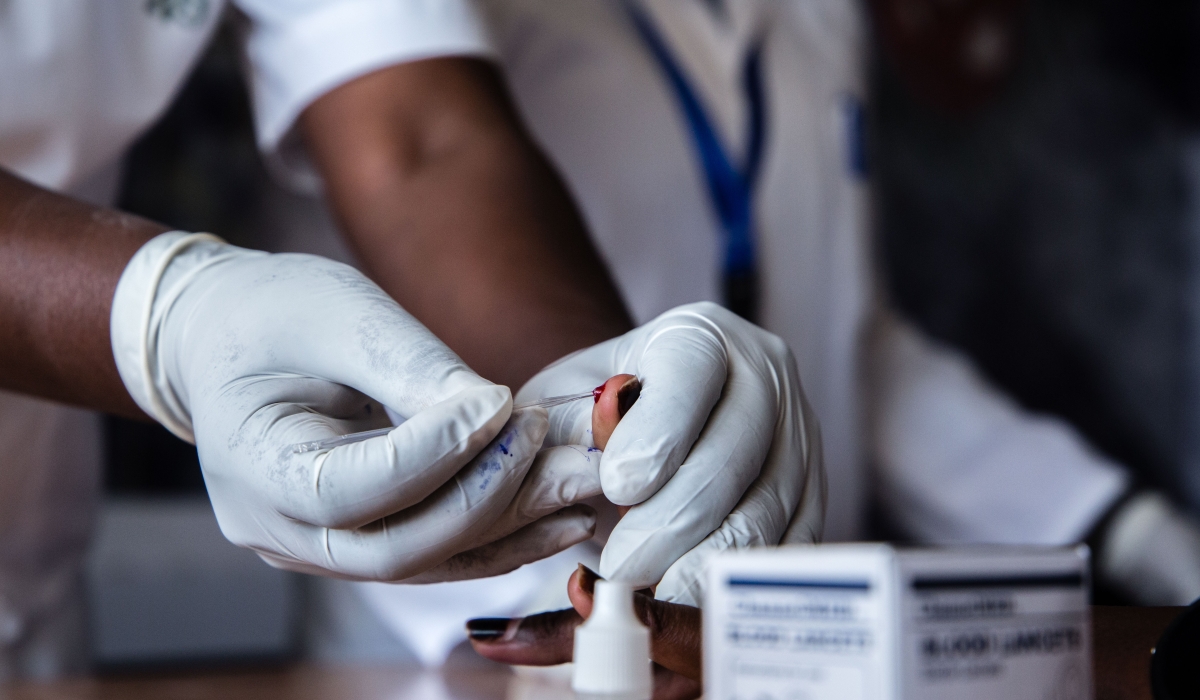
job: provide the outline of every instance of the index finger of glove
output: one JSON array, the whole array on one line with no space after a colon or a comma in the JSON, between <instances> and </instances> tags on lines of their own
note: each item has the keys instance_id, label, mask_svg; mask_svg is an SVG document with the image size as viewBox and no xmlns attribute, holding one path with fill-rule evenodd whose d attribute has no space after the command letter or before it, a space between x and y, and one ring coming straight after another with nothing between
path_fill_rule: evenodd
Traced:
<instances>
[{"instance_id":1,"label":"index finger of glove","mask_svg":"<svg viewBox=\"0 0 1200 700\"><path fill-rule=\"evenodd\" d=\"M337 566L367 572L370 578L381 580L399 580L424 571L473 546L495 522L513 499L530 467L546 431L545 413L523 410L515 415L490 445L448 482L418 504L357 530L330 530L328 553Z\"/></svg>"},{"instance_id":2,"label":"index finger of glove","mask_svg":"<svg viewBox=\"0 0 1200 700\"><path fill-rule=\"evenodd\" d=\"M538 519L601 494L598 471L601 453L598 449L574 445L541 449L515 497L488 533L489 541L506 536Z\"/></svg>"},{"instance_id":3,"label":"index finger of glove","mask_svg":"<svg viewBox=\"0 0 1200 700\"><path fill-rule=\"evenodd\" d=\"M631 506L650 498L673 477L697 441L722 393L728 379L729 361L722 333L716 326L701 318L670 318L650 336L634 367L627 368L637 375L642 385L640 396L616 427L606 447L600 468L601 481L606 497L617 505Z\"/></svg>"},{"instance_id":4,"label":"index finger of glove","mask_svg":"<svg viewBox=\"0 0 1200 700\"><path fill-rule=\"evenodd\" d=\"M769 546L784 543L815 542L819 537L824 514L825 484L819 428L814 414L800 392L798 378L793 370L785 373L784 395L787 399L782 408L772 444L761 473L720 526L670 566L656 588L656 597L662 600L701 607L703 603L704 565L709 555L722 550Z\"/></svg>"},{"instance_id":5,"label":"index finger of glove","mask_svg":"<svg viewBox=\"0 0 1200 700\"><path fill-rule=\"evenodd\" d=\"M596 521L595 510L579 503L601 494L597 469L600 457L600 450L576 445L546 448L539 452L512 501L471 550L462 553L408 582L421 583L493 576L508 572L522 565L550 556L592 536Z\"/></svg>"},{"instance_id":6,"label":"index finger of glove","mask_svg":"<svg viewBox=\"0 0 1200 700\"><path fill-rule=\"evenodd\" d=\"M478 456L421 502L358 529L338 529L318 527L279 516L277 521L268 522L259 535L243 544L273 556L278 561L302 562L304 566L340 577L363 580L396 581L414 576L473 546L510 503L527 472L545 432L545 413L525 411L519 413Z\"/></svg>"},{"instance_id":7,"label":"index finger of glove","mask_svg":"<svg viewBox=\"0 0 1200 700\"><path fill-rule=\"evenodd\" d=\"M454 476L499 433L511 413L511 399L506 386L484 385L465 390L416 414L386 435L316 453L290 454L286 450L282 458L298 465L298 471L307 476L304 487L289 489L277 510L288 516L311 524L343 529L359 527L419 503ZM532 459L538 446L529 445L529 455L516 455ZM519 450L522 443L515 443L511 449Z\"/></svg>"}]
</instances>

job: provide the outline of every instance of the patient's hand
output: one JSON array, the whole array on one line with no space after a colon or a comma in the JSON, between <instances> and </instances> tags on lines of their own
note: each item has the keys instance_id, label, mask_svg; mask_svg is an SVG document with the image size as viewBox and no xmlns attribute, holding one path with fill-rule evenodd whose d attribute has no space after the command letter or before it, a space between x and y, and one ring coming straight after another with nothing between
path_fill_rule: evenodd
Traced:
<instances>
[{"instance_id":1,"label":"patient's hand","mask_svg":"<svg viewBox=\"0 0 1200 700\"><path fill-rule=\"evenodd\" d=\"M484 657L506 664L541 666L571 662L574 630L591 612L596 574L581 565L568 581L568 593L574 608L538 614L526 618L470 620L467 624L470 640L476 651ZM681 700L699 697L701 690L701 610L694 607L658 601L647 595L634 595L635 611L651 633L651 656L654 663L654 700Z\"/></svg>"}]
</instances>

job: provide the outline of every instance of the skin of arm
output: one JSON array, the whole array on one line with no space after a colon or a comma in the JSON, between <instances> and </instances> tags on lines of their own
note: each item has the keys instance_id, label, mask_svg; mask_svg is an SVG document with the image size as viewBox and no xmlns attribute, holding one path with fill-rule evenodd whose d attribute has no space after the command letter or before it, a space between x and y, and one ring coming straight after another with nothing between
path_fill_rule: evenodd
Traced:
<instances>
[{"instance_id":1,"label":"skin of arm","mask_svg":"<svg viewBox=\"0 0 1200 700\"><path fill-rule=\"evenodd\" d=\"M111 349L109 323L112 301L118 280L131 257L149 239L169 229L165 226L127 214L86 204L36 186L0 169L0 330L0 388L136 418L146 418L129 395L120 378Z\"/></svg>"},{"instance_id":2,"label":"skin of arm","mask_svg":"<svg viewBox=\"0 0 1200 700\"><path fill-rule=\"evenodd\" d=\"M524 129L497 68L488 61L470 58L438 58L402 64L376 71L335 88L311 104L301 116L300 129L325 182L327 196L343 231L370 276L483 376L515 388L554 359L625 332L632 324L563 181Z\"/></svg>"}]
</instances>

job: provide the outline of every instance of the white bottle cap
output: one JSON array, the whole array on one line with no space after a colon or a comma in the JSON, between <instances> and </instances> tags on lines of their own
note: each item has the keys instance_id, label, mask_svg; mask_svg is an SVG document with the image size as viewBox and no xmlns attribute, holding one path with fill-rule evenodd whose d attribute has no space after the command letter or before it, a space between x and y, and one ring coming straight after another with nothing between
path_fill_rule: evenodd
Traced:
<instances>
[{"instance_id":1,"label":"white bottle cap","mask_svg":"<svg viewBox=\"0 0 1200 700\"><path fill-rule=\"evenodd\" d=\"M585 696L601 696L626 700L650 700L653 691L649 631L636 616L634 611L632 585L601 580L596 582L593 609L588 619L574 631L574 666L572 686L576 693Z\"/></svg>"}]
</instances>

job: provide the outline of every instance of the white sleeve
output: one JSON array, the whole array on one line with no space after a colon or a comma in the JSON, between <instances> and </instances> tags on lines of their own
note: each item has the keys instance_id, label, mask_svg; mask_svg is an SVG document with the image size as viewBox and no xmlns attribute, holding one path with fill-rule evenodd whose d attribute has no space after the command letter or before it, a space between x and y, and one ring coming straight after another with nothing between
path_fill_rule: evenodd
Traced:
<instances>
[{"instance_id":1,"label":"white sleeve","mask_svg":"<svg viewBox=\"0 0 1200 700\"><path fill-rule=\"evenodd\" d=\"M471 0L233 0L249 20L246 51L249 59L251 91L259 145L270 163L299 187L313 188L315 175L291 133L299 115L312 101L341 84L378 69L403 62L448 55L492 55L485 28Z\"/></svg>"},{"instance_id":2,"label":"white sleeve","mask_svg":"<svg viewBox=\"0 0 1200 700\"><path fill-rule=\"evenodd\" d=\"M903 321L884 312L873 321L868 368L871 396L872 461L879 479L877 494L888 518L908 536L928 545L972 542L1057 545L1080 541L1129 486L1126 470L1095 451L1071 425L1054 417L1029 413L987 382L964 355L934 342Z\"/></svg>"}]
</instances>

